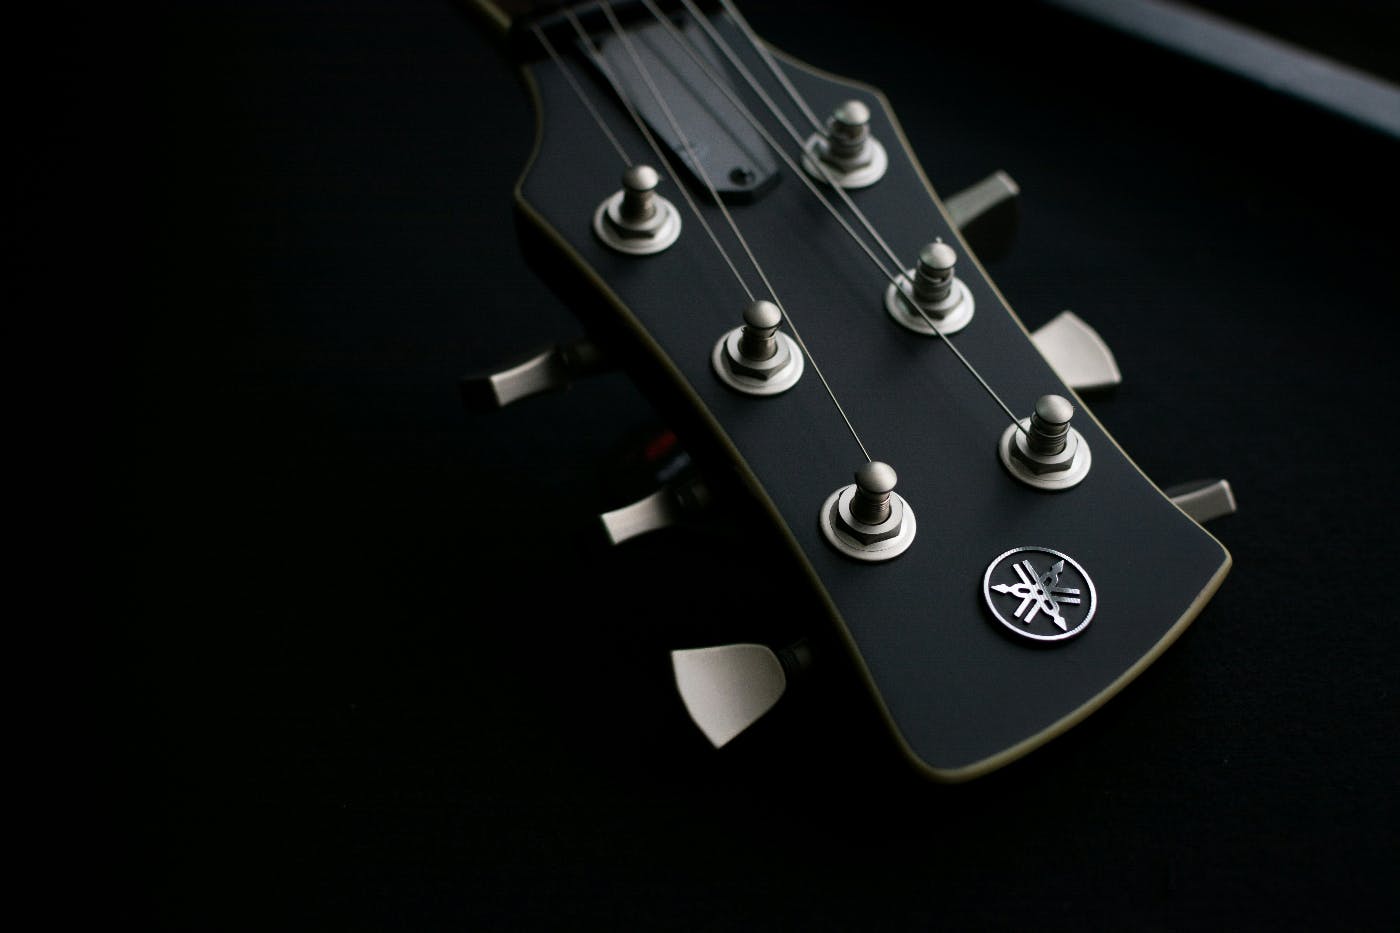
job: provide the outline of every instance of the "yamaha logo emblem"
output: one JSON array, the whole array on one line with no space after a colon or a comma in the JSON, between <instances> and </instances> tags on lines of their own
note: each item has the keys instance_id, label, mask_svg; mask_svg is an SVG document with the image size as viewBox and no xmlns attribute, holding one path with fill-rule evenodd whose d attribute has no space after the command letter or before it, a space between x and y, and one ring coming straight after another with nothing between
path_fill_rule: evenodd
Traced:
<instances>
[{"instance_id":1,"label":"yamaha logo emblem","mask_svg":"<svg viewBox=\"0 0 1400 933\"><path fill-rule=\"evenodd\" d=\"M1058 642L1078 636L1088 626L1096 611L1096 595L1092 581L1082 566L1062 552L1046 548L1022 547L1007 551L991 562L984 577L983 593L992 614L1003 626L1021 637L1040 642Z\"/></svg>"}]
</instances>

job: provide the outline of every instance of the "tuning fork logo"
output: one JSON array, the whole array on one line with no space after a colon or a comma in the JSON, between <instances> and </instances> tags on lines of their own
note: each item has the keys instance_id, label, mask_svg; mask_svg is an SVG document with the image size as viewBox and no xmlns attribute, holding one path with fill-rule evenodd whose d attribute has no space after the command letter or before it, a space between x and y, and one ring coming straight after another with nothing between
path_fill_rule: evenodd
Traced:
<instances>
[{"instance_id":1,"label":"tuning fork logo","mask_svg":"<svg viewBox=\"0 0 1400 933\"><path fill-rule=\"evenodd\" d=\"M1096 596L1092 582L1082 567L1066 554L1046 548L1017 548L1004 553L991 562L984 577L984 595L994 617L1008 629L1023 637L1039 641L1059 641L1078 635L1088 624L1096 611ZM1087 611L1076 625L1066 618L1065 607L1085 606L1087 601ZM1061 585L1061 576L1067 574L1067 567L1084 582L1082 586ZM1004 567L1009 567L1019 582L992 582L1000 569L1004 580ZM1051 561L1044 574L1037 571L1032 554L1044 555L1042 559ZM1046 632L1046 626L1033 624L1042 613L1055 628ZM1011 605L1008 598L1020 601L1008 617L1003 610Z\"/></svg>"}]
</instances>

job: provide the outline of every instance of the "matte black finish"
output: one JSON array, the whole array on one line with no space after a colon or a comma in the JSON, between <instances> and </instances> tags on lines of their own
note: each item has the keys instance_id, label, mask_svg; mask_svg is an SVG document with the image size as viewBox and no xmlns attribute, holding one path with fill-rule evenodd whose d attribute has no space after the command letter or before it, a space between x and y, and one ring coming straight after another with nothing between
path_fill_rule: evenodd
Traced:
<instances>
[{"instance_id":1,"label":"matte black finish","mask_svg":"<svg viewBox=\"0 0 1400 933\"><path fill-rule=\"evenodd\" d=\"M755 639L789 645L813 617L788 594L809 588L759 532L680 528L618 549L596 545L596 514L644 494L652 474L620 489L615 447L656 418L652 397L616 373L479 418L462 414L457 377L581 332L511 236L512 192L535 140L531 96L480 27L441 0L226 3L55 8L35 88L68 88L72 117L48 176L19 186L50 223L18 246L52 253L27 279L51 291L26 319L62 322L68 338L33 348L59 364L33 391L63 391L67 347L100 350L97 387L54 423L84 451L29 564L78 564L48 620L16 614L13 628L54 642L11 657L53 669L16 714L44 784L39 858L83 891L52 906L130 930L697 930L1395 931L1400 637L1388 582L1400 560L1400 502L1387 446L1395 401L1395 257L1400 255L1398 146L1312 108L1040 5L741 2L760 34L804 60L870 81L887 93L933 183L944 196L1002 167L1023 187L1016 247L989 271L1030 329L1071 307L1113 346L1126 380L1088 403L1154 481L1228 476L1241 511L1210 525L1236 563L1209 606L1162 658L1083 724L996 774L951 787L912 779L858 690L832 689L846 658L814 652L810 683L719 753L690 723L670 681L669 649ZM1306 23L1297 38L1327 52L1360 4L1312 6L1224 3ZM1397 30L1372 29L1351 46L1396 67ZM99 605L68 623L61 607L90 594ZM95 283L136 288L96 300Z\"/></svg>"},{"instance_id":2,"label":"matte black finish","mask_svg":"<svg viewBox=\"0 0 1400 933\"><path fill-rule=\"evenodd\" d=\"M689 57L666 54L674 47L661 26L653 23L629 30L631 50L620 40L600 37L595 41L612 74L623 84L630 99L655 136L666 145L672 164L689 172L697 189L703 190L694 162L698 159L715 190L728 202L749 202L778 181L777 161L760 137ZM663 110L632 62L634 52L643 62L653 83L664 98L667 110ZM632 150L632 158L652 162L650 151L638 136L639 147ZM696 25L685 26L692 39L704 39ZM680 126L685 138L677 133L670 120ZM711 61L711 68L721 68L719 61Z\"/></svg>"},{"instance_id":3,"label":"matte black finish","mask_svg":"<svg viewBox=\"0 0 1400 933\"><path fill-rule=\"evenodd\" d=\"M665 355L652 379L670 383L671 396L706 410L776 509L830 599L895 727L917 762L944 779L972 776L1019 743L1037 743L1062 720L1082 713L1191 617L1229 561L1221 546L1165 499L1082 410L1074 423L1094 450L1090 478L1069 492L1043 493L1012 480L995 453L1009 419L939 340L912 335L889 319L881 304L887 282L797 179L787 177L762 203L735 211L735 218L872 456L898 469L901 492L919 516L920 535L908 553L887 564L867 566L842 557L824 542L816 521L821 504L863 458L817 378L808 377L782 396L756 400L728 390L709 369L710 348L745 302L744 294L697 223L667 253L645 259L617 256L589 233L591 211L617 160L551 62L530 68L540 95L542 139L521 189L528 228L538 216L569 245L554 258L567 264L571 250L635 320L632 350ZM1068 553L1084 566L1099 588L1100 612L1092 629L1075 642L1046 651L1010 641L984 613L980 585L989 561L1018 545L1047 547ZM852 195L895 250L909 259L934 237L959 242L902 147L883 101L869 90L787 67L789 76L819 113L852 96L871 106L873 131L889 149L890 169L883 182ZM976 266L964 256L958 271L976 299L977 316L955 342L1009 404L1024 415L1045 392L1073 395L1052 373ZM706 218L732 244L717 209ZM763 287L732 246L751 287ZM743 38L726 26L734 48L744 50ZM623 111L613 107L614 127L625 129ZM756 74L763 66L747 53Z\"/></svg>"}]
</instances>

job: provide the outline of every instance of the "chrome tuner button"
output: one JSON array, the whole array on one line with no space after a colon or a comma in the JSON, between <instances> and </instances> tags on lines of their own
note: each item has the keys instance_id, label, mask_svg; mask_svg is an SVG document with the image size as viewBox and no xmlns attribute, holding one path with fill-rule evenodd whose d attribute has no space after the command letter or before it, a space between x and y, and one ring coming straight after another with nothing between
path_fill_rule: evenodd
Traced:
<instances>
[{"instance_id":1,"label":"chrome tuner button","mask_svg":"<svg viewBox=\"0 0 1400 933\"><path fill-rule=\"evenodd\" d=\"M827 120L825 134L812 134L804 144L804 167L815 179L845 188L863 188L874 184L883 177L888 167L888 156L882 144L871 135L869 124L871 114L868 106L859 100L849 100L840 105Z\"/></svg>"},{"instance_id":2,"label":"chrome tuner button","mask_svg":"<svg viewBox=\"0 0 1400 933\"><path fill-rule=\"evenodd\" d=\"M904 271L896 283L891 283L885 291L885 307L890 316L903 327L921 335L951 334L962 330L973 318L975 305L971 292L955 274L957 253L940 238L922 248L915 268Z\"/></svg>"},{"instance_id":3,"label":"chrome tuner button","mask_svg":"<svg viewBox=\"0 0 1400 933\"><path fill-rule=\"evenodd\" d=\"M680 213L670 201L655 192L661 176L648 165L634 165L625 170L622 177L622 188L603 201L595 212L593 222L594 233L612 249L631 255L649 255L663 251L678 239L682 226Z\"/></svg>"},{"instance_id":4,"label":"chrome tuner button","mask_svg":"<svg viewBox=\"0 0 1400 933\"><path fill-rule=\"evenodd\" d=\"M1006 429L1000 439L999 452L1003 464L1013 476L1027 485L1046 490L1064 490L1076 485L1086 477L1091 467L1091 451L1083 436L1069 424L1075 410L1069 400L1057 395L1045 395L1038 398L1032 416Z\"/></svg>"},{"instance_id":5,"label":"chrome tuner button","mask_svg":"<svg viewBox=\"0 0 1400 933\"><path fill-rule=\"evenodd\" d=\"M751 395L766 396L781 393L796 384L804 370L804 357L794 339L778 329L782 321L782 312L776 304L762 299L751 303L743 310L744 325L727 332L716 342L712 354L712 366L721 380L734 389Z\"/></svg>"},{"instance_id":6,"label":"chrome tuner button","mask_svg":"<svg viewBox=\"0 0 1400 933\"><path fill-rule=\"evenodd\" d=\"M777 651L766 645L747 643L671 651L676 686L690 716L715 748L722 747L764 715L781 699L791 684L804 676L812 664L812 653L805 638Z\"/></svg>"},{"instance_id":7,"label":"chrome tuner button","mask_svg":"<svg viewBox=\"0 0 1400 933\"><path fill-rule=\"evenodd\" d=\"M1071 311L1065 310L1030 335L1037 349L1064 383L1076 391L1107 388L1121 384L1122 377L1112 351L1096 331Z\"/></svg>"},{"instance_id":8,"label":"chrome tuner button","mask_svg":"<svg viewBox=\"0 0 1400 933\"><path fill-rule=\"evenodd\" d=\"M1230 483L1224 479L1199 480L1166 488L1163 492L1178 508L1199 524L1236 513L1237 503Z\"/></svg>"},{"instance_id":9,"label":"chrome tuner button","mask_svg":"<svg viewBox=\"0 0 1400 933\"><path fill-rule=\"evenodd\" d=\"M894 491L897 478L895 471L887 463L872 461L855 471L855 483L839 488L826 499L820 514L820 526L827 540L841 553L862 561L884 561L898 556L908 549L916 533L915 513L900 495Z\"/></svg>"}]
</instances>

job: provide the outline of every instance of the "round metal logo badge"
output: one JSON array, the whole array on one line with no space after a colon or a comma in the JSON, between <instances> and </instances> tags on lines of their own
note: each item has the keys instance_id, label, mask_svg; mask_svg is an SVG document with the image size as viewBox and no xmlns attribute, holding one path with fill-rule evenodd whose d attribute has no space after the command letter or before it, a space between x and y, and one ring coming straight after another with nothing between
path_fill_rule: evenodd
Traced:
<instances>
[{"instance_id":1,"label":"round metal logo badge","mask_svg":"<svg viewBox=\"0 0 1400 933\"><path fill-rule=\"evenodd\" d=\"M1082 633L1096 612L1096 593L1091 579L1082 566L1062 552L1041 547L1021 547L1004 552L988 565L983 584L984 596L993 616L1004 626L1018 636L1038 642L1055 642L1070 639Z\"/></svg>"}]
</instances>

